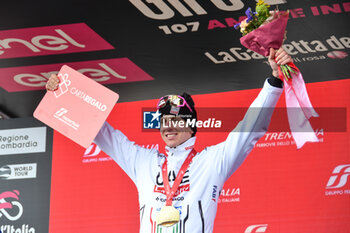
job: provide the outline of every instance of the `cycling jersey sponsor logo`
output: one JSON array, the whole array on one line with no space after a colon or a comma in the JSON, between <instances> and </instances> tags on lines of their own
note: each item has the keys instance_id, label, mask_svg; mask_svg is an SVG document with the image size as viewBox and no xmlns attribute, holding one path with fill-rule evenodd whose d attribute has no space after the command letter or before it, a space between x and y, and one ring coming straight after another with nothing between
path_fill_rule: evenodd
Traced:
<instances>
[{"instance_id":1,"label":"cycling jersey sponsor logo","mask_svg":"<svg viewBox=\"0 0 350 233\"><path fill-rule=\"evenodd\" d=\"M215 185L213 185L212 190L213 188L212 195L212 201L216 202L217 198L218 194L217 196L218 192L218 187Z\"/></svg>"},{"instance_id":2,"label":"cycling jersey sponsor logo","mask_svg":"<svg viewBox=\"0 0 350 233\"><path fill-rule=\"evenodd\" d=\"M350 186L346 184L350 183L350 177L349 179L350 173L350 164L343 164L337 166L333 169L332 174L328 180L326 187L325 195L327 196L340 195L349 195L350 193Z\"/></svg>"},{"instance_id":3,"label":"cycling jersey sponsor logo","mask_svg":"<svg viewBox=\"0 0 350 233\"><path fill-rule=\"evenodd\" d=\"M189 170L187 170L184 175L177 190L174 195L174 199L172 200L182 201L183 199L183 197L177 197L184 192L186 192L190 191L190 187ZM154 188L154 192L160 193L165 195L165 190L163 182L162 177L161 171L158 171L156 178L156 184ZM168 175L170 185L171 183L175 181L176 177L176 174L174 170L169 170ZM166 201L166 198L158 198L159 201L164 202Z\"/></svg>"}]
</instances>

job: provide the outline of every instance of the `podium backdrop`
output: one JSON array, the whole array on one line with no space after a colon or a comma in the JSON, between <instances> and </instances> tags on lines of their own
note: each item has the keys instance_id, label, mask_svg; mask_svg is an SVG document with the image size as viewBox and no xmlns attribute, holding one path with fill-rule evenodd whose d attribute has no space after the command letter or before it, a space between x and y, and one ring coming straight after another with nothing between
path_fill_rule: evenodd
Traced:
<instances>
[{"instance_id":1,"label":"podium backdrop","mask_svg":"<svg viewBox=\"0 0 350 233\"><path fill-rule=\"evenodd\" d=\"M233 28L234 24L243 19L247 8L254 8L257 1L227 0L159 0L97 1L63 0L55 2L37 0L29 2L8 1L1 4L0 28L0 111L15 119L0 121L0 230L4 233L16 233L137 232L139 225L139 210L136 188L115 162L93 145L87 150L30 118L45 92L45 84L50 75L59 71L62 65L66 64L119 94L120 100L107 120L116 128L120 129L133 141L146 147L156 147L163 152L164 146L157 130L144 129L144 111L153 111L158 98L166 94L181 94L185 91L193 95L200 118L212 117L223 120L224 129L216 131L199 130L196 150L224 141L230 130L237 124L271 72L267 59L243 47L239 41L241 33ZM350 232L350 164L349 141L350 65L349 1L335 0L306 1L302 0L266 0L273 9L290 10L284 49L291 55L304 77L311 101L321 118L310 120L321 142L306 145L298 151L293 143L286 120L284 96L280 99L268 132L257 144L247 159L221 190L213 190L213 195L220 195L214 233L232 232L327 233ZM21 144L23 148L13 148L13 140ZM41 144L40 150L34 145L34 141Z\"/></svg>"},{"instance_id":2,"label":"podium backdrop","mask_svg":"<svg viewBox=\"0 0 350 233\"><path fill-rule=\"evenodd\" d=\"M213 190L213 194L220 195L219 205L214 232L281 232L285 233L304 232L347 232L350 228L350 195L349 120L346 115L350 106L349 80L316 83L307 86L310 97L320 114L320 118L312 122L320 142L307 144L298 151L288 132L268 132L259 140L251 153L243 164L226 183L223 190ZM50 232L75 232L82 229L86 232L138 232L139 222L139 210L136 187L118 165L94 145L86 150L56 132L54 136L50 220ZM143 128L143 107L156 106L157 100L117 104L107 121L120 130L131 140L145 147L158 147L160 151L165 151L159 132L149 132ZM193 96L198 107L212 107L212 109L239 107L248 107L258 93L258 89ZM198 131L196 148L199 152L207 146L219 143L227 137L228 132L204 132ZM278 114L281 108L277 108L270 127L277 129L284 123L276 123L283 114ZM285 106L283 96L278 103L278 107ZM211 115L216 119L221 119L214 110Z\"/></svg>"}]
</instances>

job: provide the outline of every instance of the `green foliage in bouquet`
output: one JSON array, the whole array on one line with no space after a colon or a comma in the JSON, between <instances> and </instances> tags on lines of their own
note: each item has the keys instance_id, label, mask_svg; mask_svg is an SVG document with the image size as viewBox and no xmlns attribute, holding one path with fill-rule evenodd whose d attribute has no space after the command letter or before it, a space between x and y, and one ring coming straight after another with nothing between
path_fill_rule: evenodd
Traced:
<instances>
[{"instance_id":1,"label":"green foliage in bouquet","mask_svg":"<svg viewBox=\"0 0 350 233\"><path fill-rule=\"evenodd\" d=\"M256 5L255 12L252 12L251 8L248 8L245 13L247 16L247 18L234 26L236 29L240 28L240 30L243 36L256 29L260 27L271 15L269 11L270 6L263 1L264 0L259 0L259 1Z\"/></svg>"}]
</instances>

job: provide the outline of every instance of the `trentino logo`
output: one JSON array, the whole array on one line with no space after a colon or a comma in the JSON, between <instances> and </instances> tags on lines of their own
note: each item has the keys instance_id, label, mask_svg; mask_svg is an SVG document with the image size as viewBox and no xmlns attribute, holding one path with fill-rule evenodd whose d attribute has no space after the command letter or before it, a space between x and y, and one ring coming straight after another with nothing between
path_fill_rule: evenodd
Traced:
<instances>
[{"instance_id":1,"label":"trentino logo","mask_svg":"<svg viewBox=\"0 0 350 233\"><path fill-rule=\"evenodd\" d=\"M245 233L251 233L266 232L266 231L268 224L260 224L256 225L252 225L246 228Z\"/></svg>"},{"instance_id":2,"label":"trentino logo","mask_svg":"<svg viewBox=\"0 0 350 233\"><path fill-rule=\"evenodd\" d=\"M18 190L13 190L13 192L7 191L0 194L0 220L3 216L5 217L9 220L11 221L15 221L19 219L22 216L23 212L23 208L21 203L17 201L16 200L19 200L19 197L18 197L20 193ZM14 209L14 213L12 210L11 213L10 215L6 210L7 209ZM8 199L15 199L15 200L9 201L5 200ZM11 214L15 214L16 215L11 215Z\"/></svg>"},{"instance_id":3,"label":"trentino logo","mask_svg":"<svg viewBox=\"0 0 350 233\"><path fill-rule=\"evenodd\" d=\"M146 129L160 129L160 120L161 112L160 114L158 110L155 112L147 111L143 112L143 128Z\"/></svg>"},{"instance_id":4,"label":"trentino logo","mask_svg":"<svg viewBox=\"0 0 350 233\"><path fill-rule=\"evenodd\" d=\"M328 181L326 188L329 189L333 189L340 188L346 185L348 178L350 175L350 164L347 164L343 165L338 165L338 166L334 168L332 175Z\"/></svg>"}]
</instances>

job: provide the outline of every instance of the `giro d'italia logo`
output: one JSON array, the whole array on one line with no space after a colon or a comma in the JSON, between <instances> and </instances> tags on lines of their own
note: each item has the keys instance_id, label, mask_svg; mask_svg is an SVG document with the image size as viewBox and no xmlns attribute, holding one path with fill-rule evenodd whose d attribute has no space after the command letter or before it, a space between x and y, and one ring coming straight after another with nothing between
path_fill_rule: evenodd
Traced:
<instances>
[{"instance_id":1,"label":"giro d'italia logo","mask_svg":"<svg viewBox=\"0 0 350 233\"><path fill-rule=\"evenodd\" d=\"M23 213L23 209L22 205L19 201L18 203L19 198L19 194L20 194L18 190L13 190L13 192L9 191L4 192L0 194L0 219L5 218L11 221L15 221L19 219L22 215Z\"/></svg>"}]
</instances>

